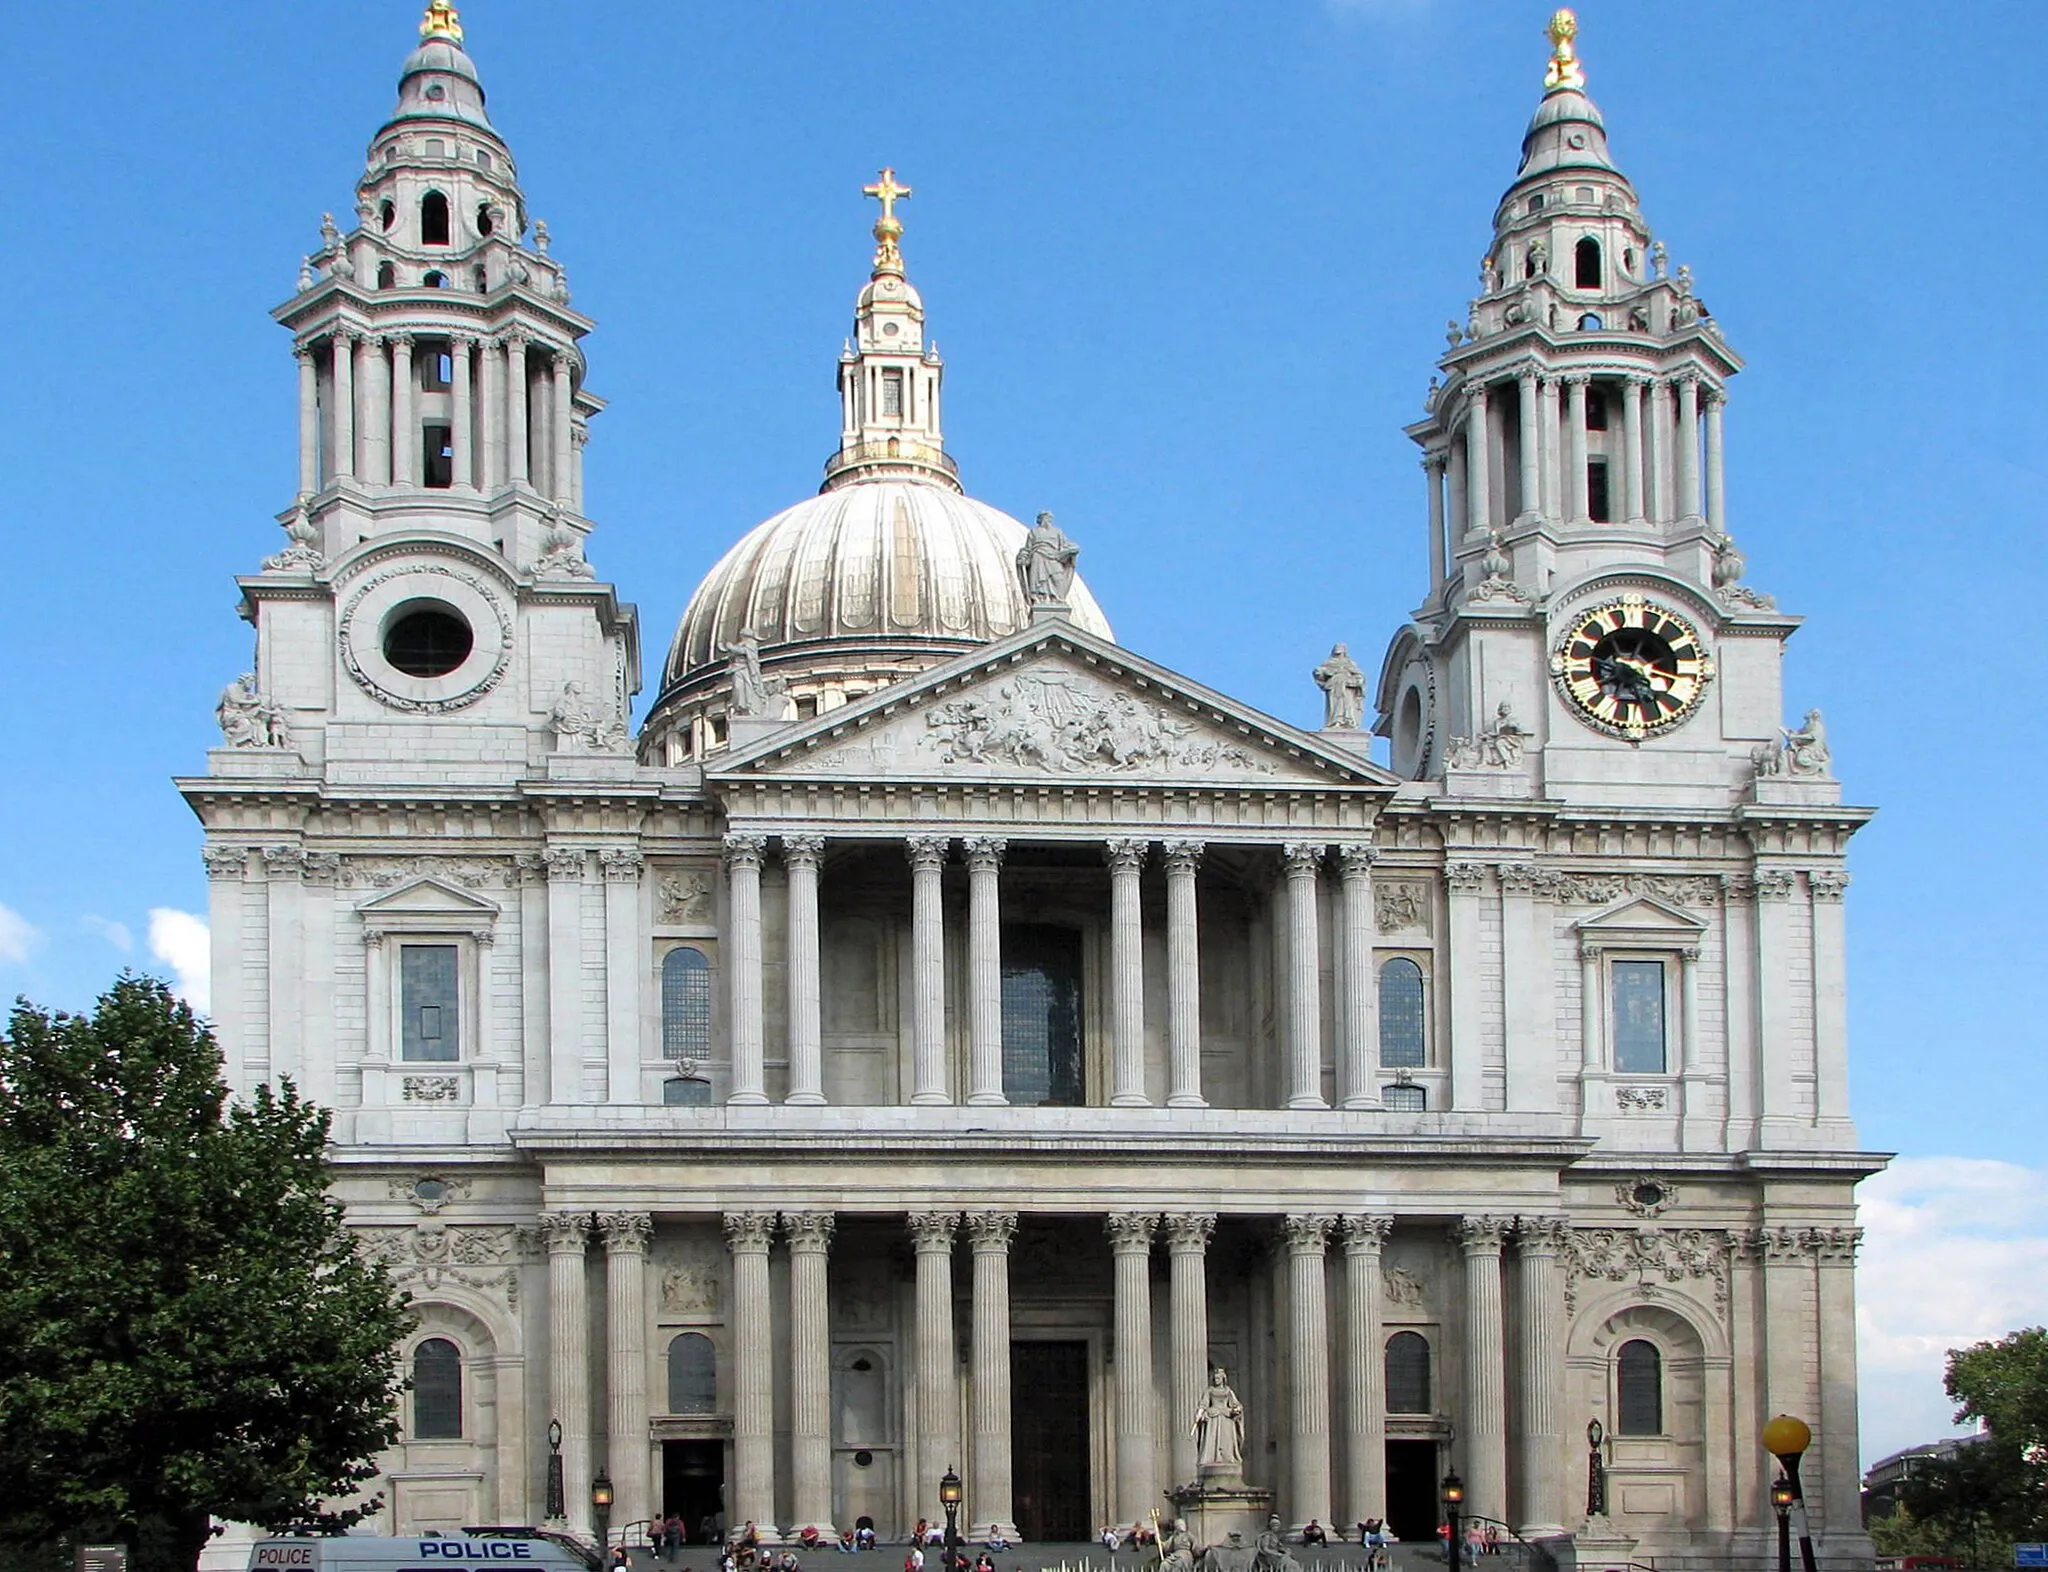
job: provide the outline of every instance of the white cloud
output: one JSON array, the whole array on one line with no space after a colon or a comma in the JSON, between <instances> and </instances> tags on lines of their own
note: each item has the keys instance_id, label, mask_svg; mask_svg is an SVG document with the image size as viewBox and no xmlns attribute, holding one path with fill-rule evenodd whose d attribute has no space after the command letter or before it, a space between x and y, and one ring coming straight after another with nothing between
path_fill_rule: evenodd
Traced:
<instances>
[{"instance_id":1,"label":"white cloud","mask_svg":"<svg viewBox=\"0 0 2048 1572\"><path fill-rule=\"evenodd\" d=\"M128 927L123 923L94 915L87 915L81 919L82 926L104 938L112 947L124 953L131 951L133 947L133 937Z\"/></svg>"},{"instance_id":2,"label":"white cloud","mask_svg":"<svg viewBox=\"0 0 2048 1572\"><path fill-rule=\"evenodd\" d=\"M30 950L40 937L38 930L17 912L4 905L0 905L0 962L22 963L26 961Z\"/></svg>"},{"instance_id":3,"label":"white cloud","mask_svg":"<svg viewBox=\"0 0 2048 1572\"><path fill-rule=\"evenodd\" d=\"M171 968L177 993L198 1013L204 1014L210 1011L210 931L205 918L181 910L160 907L150 909L148 933L151 955Z\"/></svg>"},{"instance_id":4,"label":"white cloud","mask_svg":"<svg viewBox=\"0 0 2048 1572\"><path fill-rule=\"evenodd\" d=\"M2048 1172L1995 1160L1954 1157L1908 1157L1863 1185L1859 1193L1865 1237L1858 1277L1862 1448L1866 1461L1955 1431L1952 1403L1941 1386L1947 1350L2048 1321Z\"/></svg>"}]
</instances>

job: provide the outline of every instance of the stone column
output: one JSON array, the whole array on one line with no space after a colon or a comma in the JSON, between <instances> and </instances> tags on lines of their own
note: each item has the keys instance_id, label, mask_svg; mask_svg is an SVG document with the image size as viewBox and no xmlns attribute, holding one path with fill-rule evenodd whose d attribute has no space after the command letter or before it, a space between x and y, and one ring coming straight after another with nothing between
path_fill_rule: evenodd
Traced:
<instances>
[{"instance_id":1,"label":"stone column","mask_svg":"<svg viewBox=\"0 0 2048 1572\"><path fill-rule=\"evenodd\" d=\"M1812 1241L1817 1257L1816 1304L1818 1331L1820 1409L1813 1427L1819 1440L1807 1467L1817 1467L1820 1482L1818 1524L1827 1535L1853 1535L1861 1531L1855 1317L1855 1259L1864 1231L1852 1226L1813 1231ZM1801 1484L1810 1497L1816 1493L1805 1477Z\"/></svg>"},{"instance_id":2,"label":"stone column","mask_svg":"<svg viewBox=\"0 0 2048 1572\"><path fill-rule=\"evenodd\" d=\"M1455 543L1466 525L1469 509L1466 490L1467 465L1463 437L1453 432L1445 456L1446 516L1445 536L1442 544L1443 576L1447 578L1455 566Z\"/></svg>"},{"instance_id":3,"label":"stone column","mask_svg":"<svg viewBox=\"0 0 2048 1572\"><path fill-rule=\"evenodd\" d=\"M1000 942L1000 869L1007 842L1000 838L976 836L962 840L969 875L969 1105L1006 1105L1002 1071L1002 988Z\"/></svg>"},{"instance_id":4,"label":"stone column","mask_svg":"<svg viewBox=\"0 0 2048 1572\"><path fill-rule=\"evenodd\" d=\"M1440 450L1428 453L1420 462L1426 476L1429 538L1429 560L1432 578L1432 592L1440 587L1447 575L1448 554L1446 550L1444 480L1446 457Z\"/></svg>"},{"instance_id":5,"label":"stone column","mask_svg":"<svg viewBox=\"0 0 2048 1572\"><path fill-rule=\"evenodd\" d=\"M608 1441L605 1464L616 1488L612 1522L623 1525L648 1517L655 1504L650 1493L651 1448L646 1380L648 1357L647 1342L646 1263L653 1222L647 1213L598 1213L596 1220L606 1251L607 1303Z\"/></svg>"},{"instance_id":6,"label":"stone column","mask_svg":"<svg viewBox=\"0 0 2048 1572\"><path fill-rule=\"evenodd\" d=\"M733 1449L735 1477L730 1498L729 1526L735 1531L751 1520L766 1540L774 1538L775 1475L773 1382L769 1255L777 1218L774 1212L724 1213L723 1226L732 1262L733 1285L734 1413Z\"/></svg>"},{"instance_id":7,"label":"stone column","mask_svg":"<svg viewBox=\"0 0 2048 1572\"><path fill-rule=\"evenodd\" d=\"M1342 898L1341 915L1343 989L1339 1049L1339 1092L1344 1109L1377 1110L1381 1105L1378 1084L1377 993L1372 947L1373 899L1370 873L1377 854L1370 845L1348 844L1338 848Z\"/></svg>"},{"instance_id":8,"label":"stone column","mask_svg":"<svg viewBox=\"0 0 2048 1572\"><path fill-rule=\"evenodd\" d=\"M451 484L456 488L475 489L474 406L473 402L471 358L475 340L458 334L450 339L451 383Z\"/></svg>"},{"instance_id":9,"label":"stone column","mask_svg":"<svg viewBox=\"0 0 2048 1572\"><path fill-rule=\"evenodd\" d=\"M1569 1236L1569 1224L1562 1216L1527 1216L1516 1219L1515 1241L1518 1260L1518 1314L1520 1345L1517 1375L1518 1444L1516 1449L1518 1530L1527 1540L1563 1534L1566 1508L1560 1470L1562 1444L1560 1422L1565 1372L1564 1331L1557 1263Z\"/></svg>"},{"instance_id":10,"label":"stone column","mask_svg":"<svg viewBox=\"0 0 2048 1572\"><path fill-rule=\"evenodd\" d=\"M1696 518L1702 514L1699 479L1700 463L1699 399L1700 379L1696 373L1685 373L1678 378L1678 425L1677 448L1678 518Z\"/></svg>"},{"instance_id":11,"label":"stone column","mask_svg":"<svg viewBox=\"0 0 2048 1572\"><path fill-rule=\"evenodd\" d=\"M1485 865L1474 861L1456 860L1445 863L1450 1002L1449 1107L1460 1110L1480 1110L1484 1102L1484 1068L1478 1045L1489 994L1480 970L1483 897L1486 885Z\"/></svg>"},{"instance_id":12,"label":"stone column","mask_svg":"<svg viewBox=\"0 0 2048 1572\"><path fill-rule=\"evenodd\" d=\"M822 1085L821 967L819 909L819 876L825 840L819 835L783 835L782 856L788 876L788 953L787 960L789 1063L788 1104L821 1105L826 1101Z\"/></svg>"},{"instance_id":13,"label":"stone column","mask_svg":"<svg viewBox=\"0 0 2048 1572\"><path fill-rule=\"evenodd\" d=\"M913 872L911 1029L913 1068L913 1105L936 1105L950 1102L946 1071L942 873L950 843L945 836L912 836L906 844Z\"/></svg>"},{"instance_id":14,"label":"stone column","mask_svg":"<svg viewBox=\"0 0 2048 1572\"><path fill-rule=\"evenodd\" d=\"M571 425L574 358L568 351L558 351L552 357L552 404L550 420L550 458L549 494L565 508L573 503Z\"/></svg>"},{"instance_id":15,"label":"stone column","mask_svg":"<svg viewBox=\"0 0 2048 1572\"><path fill-rule=\"evenodd\" d=\"M1554 373L1541 379L1540 412L1543 477L1544 515L1552 521L1562 521L1566 515L1563 481L1564 461L1562 450L1562 417L1560 411L1561 383Z\"/></svg>"},{"instance_id":16,"label":"stone column","mask_svg":"<svg viewBox=\"0 0 2048 1572\"><path fill-rule=\"evenodd\" d=\"M1464 1455L1469 1512L1504 1522L1507 1508L1504 1329L1500 1255L1507 1222L1497 1217L1473 1216L1460 1219L1453 1233L1464 1254L1465 1313L1464 1384L1465 1412L1459 1434Z\"/></svg>"},{"instance_id":17,"label":"stone column","mask_svg":"<svg viewBox=\"0 0 2048 1572\"><path fill-rule=\"evenodd\" d=\"M505 425L504 362L500 339L494 335L481 338L478 365L477 401L479 407L480 451L476 469L477 484L484 493L491 494L502 484L505 473Z\"/></svg>"},{"instance_id":18,"label":"stone column","mask_svg":"<svg viewBox=\"0 0 2048 1572\"><path fill-rule=\"evenodd\" d=\"M1336 1220L1331 1216L1291 1214L1284 1219L1283 1228L1289 1259L1289 1308L1290 1478L1283 1506L1283 1519L1297 1529L1312 1517L1327 1527L1331 1520L1331 1482L1328 1321L1325 1269L1326 1242Z\"/></svg>"},{"instance_id":19,"label":"stone column","mask_svg":"<svg viewBox=\"0 0 2048 1572\"><path fill-rule=\"evenodd\" d=\"M1724 453L1723 449L1723 416L1727 395L1718 388L1709 386L1704 389L1706 462L1705 495L1706 519L1715 532L1726 532Z\"/></svg>"},{"instance_id":20,"label":"stone column","mask_svg":"<svg viewBox=\"0 0 2048 1572\"><path fill-rule=\"evenodd\" d=\"M1345 1363L1346 1480L1344 1521L1354 1524L1373 1518L1385 1519L1385 1420L1384 1351L1381 1323L1382 1253L1394 1221L1390 1216L1348 1215L1342 1219L1346 1260Z\"/></svg>"},{"instance_id":21,"label":"stone column","mask_svg":"<svg viewBox=\"0 0 2048 1572\"><path fill-rule=\"evenodd\" d=\"M1199 937L1196 874L1203 847L1197 840L1167 841L1162 848L1167 882L1168 1058L1170 1107L1206 1107L1201 1088L1201 1039Z\"/></svg>"},{"instance_id":22,"label":"stone column","mask_svg":"<svg viewBox=\"0 0 2048 1572\"><path fill-rule=\"evenodd\" d=\"M588 1532L588 1481L591 1477L589 1369L585 1253L592 1221L588 1213L541 1213L539 1223L548 1258L549 1398L551 1420L560 1421L567 1521L575 1531Z\"/></svg>"},{"instance_id":23,"label":"stone column","mask_svg":"<svg viewBox=\"0 0 2048 1572\"><path fill-rule=\"evenodd\" d=\"M958 1214L951 1212L909 1213L908 1222L916 1252L916 1309L915 1342L917 1454L912 1514L943 1522L944 1513L935 1495L940 1476L959 1464L958 1399L953 1311L952 1259Z\"/></svg>"},{"instance_id":24,"label":"stone column","mask_svg":"<svg viewBox=\"0 0 2048 1572\"><path fill-rule=\"evenodd\" d=\"M1520 513L1522 517L1534 517L1539 513L1541 502L1541 441L1539 400L1540 378L1534 366L1526 366L1518 374L1519 408L1519 451Z\"/></svg>"},{"instance_id":25,"label":"stone column","mask_svg":"<svg viewBox=\"0 0 2048 1572\"><path fill-rule=\"evenodd\" d=\"M1468 532L1484 534L1490 526L1492 515L1490 495L1488 425L1488 389L1482 384L1467 387L1466 432L1466 459L1467 463L1466 496L1468 510L1466 524Z\"/></svg>"},{"instance_id":26,"label":"stone column","mask_svg":"<svg viewBox=\"0 0 2048 1572\"><path fill-rule=\"evenodd\" d=\"M313 346L309 343L295 344L293 352L297 365L299 429L298 489L301 494L319 490L319 418L318 375Z\"/></svg>"},{"instance_id":27,"label":"stone column","mask_svg":"<svg viewBox=\"0 0 2048 1572\"><path fill-rule=\"evenodd\" d=\"M584 894L589 858L585 849L552 845L542 855L547 887L547 1047L551 1103L575 1104L593 1101L584 1079L587 1031L583 991Z\"/></svg>"},{"instance_id":28,"label":"stone column","mask_svg":"<svg viewBox=\"0 0 2048 1572\"><path fill-rule=\"evenodd\" d=\"M422 479L419 462L419 434L414 400L415 378L413 355L414 340L409 334L396 334L392 338L390 443L391 481L394 486L417 487Z\"/></svg>"},{"instance_id":29,"label":"stone column","mask_svg":"<svg viewBox=\"0 0 2048 1572\"><path fill-rule=\"evenodd\" d=\"M827 1263L836 1217L830 1212L785 1213L783 1224L790 1251L790 1406L793 1530L815 1525L826 1537L834 1537L830 1456L830 1320Z\"/></svg>"},{"instance_id":30,"label":"stone column","mask_svg":"<svg viewBox=\"0 0 2048 1572\"><path fill-rule=\"evenodd\" d=\"M1624 516L1629 523L1640 523L1645 519L1643 394L1648 378L1639 374L1630 374L1623 379L1624 447Z\"/></svg>"},{"instance_id":31,"label":"stone column","mask_svg":"<svg viewBox=\"0 0 2048 1572\"><path fill-rule=\"evenodd\" d=\"M584 454L589 435L587 423L575 422L571 427L572 458L570 507L579 514L584 511Z\"/></svg>"},{"instance_id":32,"label":"stone column","mask_svg":"<svg viewBox=\"0 0 2048 1572\"><path fill-rule=\"evenodd\" d=\"M1111 1032L1113 1063L1111 1106L1148 1106L1144 1080L1144 991L1140 878L1149 843L1142 840L1116 838L1105 845L1111 884Z\"/></svg>"},{"instance_id":33,"label":"stone column","mask_svg":"<svg viewBox=\"0 0 2048 1572\"><path fill-rule=\"evenodd\" d=\"M1199 1462L1192 1424L1206 1390L1209 1362L1206 1290L1206 1251L1214 1231L1217 1216L1213 1213L1167 1214L1163 1220L1166 1231L1169 1268L1172 1410L1168 1417L1168 1432L1174 1437L1172 1475L1175 1480L1192 1480L1198 1477Z\"/></svg>"},{"instance_id":34,"label":"stone column","mask_svg":"<svg viewBox=\"0 0 2048 1572\"><path fill-rule=\"evenodd\" d=\"M727 1101L736 1105L765 1105L762 921L759 878L767 840L763 834L736 833L726 835L723 842L728 884L728 925L726 956L730 969L731 1090Z\"/></svg>"},{"instance_id":35,"label":"stone column","mask_svg":"<svg viewBox=\"0 0 2048 1572\"><path fill-rule=\"evenodd\" d=\"M373 484L389 484L391 452L389 423L390 379L384 339L375 335L364 335L358 342L358 387L360 410L357 424L360 456L357 472L362 479Z\"/></svg>"},{"instance_id":36,"label":"stone column","mask_svg":"<svg viewBox=\"0 0 2048 1572\"><path fill-rule=\"evenodd\" d=\"M1104 1220L1112 1246L1114 1267L1114 1356L1116 1367L1115 1459L1114 1521L1123 1526L1144 1521L1157 1499L1152 1477L1154 1457L1150 1277L1150 1254L1157 1219L1151 1214L1113 1213Z\"/></svg>"},{"instance_id":37,"label":"stone column","mask_svg":"<svg viewBox=\"0 0 2048 1572\"><path fill-rule=\"evenodd\" d=\"M1650 380L1649 439L1646 455L1648 474L1646 486L1650 499L1652 522L1668 522L1675 517L1672 474L1673 430L1673 405L1671 380L1662 377Z\"/></svg>"},{"instance_id":38,"label":"stone column","mask_svg":"<svg viewBox=\"0 0 2048 1572\"><path fill-rule=\"evenodd\" d=\"M605 925L605 1031L607 1066L607 1100L616 1104L638 1105L643 1102L642 1075L643 1058L641 988L649 954L648 937L643 919L644 855L634 847L601 848L598 858L604 883Z\"/></svg>"},{"instance_id":39,"label":"stone column","mask_svg":"<svg viewBox=\"0 0 2048 1572\"><path fill-rule=\"evenodd\" d=\"M529 483L529 432L528 423L527 338L519 332L508 332L503 339L505 363L505 396L506 480L515 485Z\"/></svg>"},{"instance_id":40,"label":"stone column","mask_svg":"<svg viewBox=\"0 0 2048 1572\"><path fill-rule=\"evenodd\" d=\"M355 340L353 334L338 329L331 338L331 381L330 464L332 478L353 477L356 472L355 453L356 436L354 360Z\"/></svg>"},{"instance_id":41,"label":"stone column","mask_svg":"<svg viewBox=\"0 0 2048 1572\"><path fill-rule=\"evenodd\" d=\"M984 1532L991 1523L1007 1540L1017 1541L1012 1488L1012 1422L1009 1257L1018 1219L1014 1212L966 1213L972 1256L972 1430L967 1501L974 1529Z\"/></svg>"},{"instance_id":42,"label":"stone column","mask_svg":"<svg viewBox=\"0 0 2048 1572\"><path fill-rule=\"evenodd\" d=\"M1320 1057L1321 1010L1317 875L1323 847L1317 844L1291 843L1283 848L1288 904L1288 981L1287 992L1288 1080L1287 1108L1320 1109L1328 1106L1321 1094Z\"/></svg>"},{"instance_id":43,"label":"stone column","mask_svg":"<svg viewBox=\"0 0 2048 1572\"><path fill-rule=\"evenodd\" d=\"M1571 373L1564 378L1568 397L1568 472L1565 478L1566 517L1568 522L1579 523L1589 522L1587 394L1590 377L1583 373Z\"/></svg>"}]
</instances>

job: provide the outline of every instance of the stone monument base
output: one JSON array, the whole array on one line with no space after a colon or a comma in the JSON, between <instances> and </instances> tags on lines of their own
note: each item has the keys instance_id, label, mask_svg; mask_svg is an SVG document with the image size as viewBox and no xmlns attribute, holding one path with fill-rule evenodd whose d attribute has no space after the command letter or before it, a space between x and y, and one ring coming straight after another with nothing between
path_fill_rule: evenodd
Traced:
<instances>
[{"instance_id":1,"label":"stone monument base","mask_svg":"<svg viewBox=\"0 0 2048 1572\"><path fill-rule=\"evenodd\" d=\"M1605 1515L1589 1517L1573 1537L1573 1551L1578 1572L1628 1572L1640 1541L1624 1532Z\"/></svg>"},{"instance_id":2,"label":"stone monument base","mask_svg":"<svg viewBox=\"0 0 2048 1572\"><path fill-rule=\"evenodd\" d=\"M1248 1485L1239 1475L1206 1475L1196 1482L1175 1487L1165 1492L1179 1517L1184 1520L1199 1552L1226 1544L1232 1530L1241 1534L1244 1546L1253 1545L1273 1512L1274 1491Z\"/></svg>"}]
</instances>

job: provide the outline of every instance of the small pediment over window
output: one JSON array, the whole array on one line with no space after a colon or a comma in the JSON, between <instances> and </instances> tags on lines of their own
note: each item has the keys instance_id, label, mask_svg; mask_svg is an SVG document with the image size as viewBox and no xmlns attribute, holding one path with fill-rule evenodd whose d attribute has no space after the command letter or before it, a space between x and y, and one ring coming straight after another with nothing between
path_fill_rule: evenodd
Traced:
<instances>
[{"instance_id":1,"label":"small pediment over window","mask_svg":"<svg viewBox=\"0 0 2048 1572\"><path fill-rule=\"evenodd\" d=\"M1641 947L1696 946L1707 926L1705 919L1657 897L1640 895L1628 897L1576 923L1582 942L1600 942L1608 945Z\"/></svg>"},{"instance_id":2,"label":"small pediment over window","mask_svg":"<svg viewBox=\"0 0 2048 1572\"><path fill-rule=\"evenodd\" d=\"M500 908L489 900L427 875L369 897L356 907L368 933L453 933L488 934L500 915Z\"/></svg>"}]
</instances>

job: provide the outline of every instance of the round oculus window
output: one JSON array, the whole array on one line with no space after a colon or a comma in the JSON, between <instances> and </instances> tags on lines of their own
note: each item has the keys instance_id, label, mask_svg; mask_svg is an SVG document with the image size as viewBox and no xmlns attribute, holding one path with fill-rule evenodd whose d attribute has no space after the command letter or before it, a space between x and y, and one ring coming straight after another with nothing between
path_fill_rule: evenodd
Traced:
<instances>
[{"instance_id":1,"label":"round oculus window","mask_svg":"<svg viewBox=\"0 0 2048 1572\"><path fill-rule=\"evenodd\" d=\"M419 602L400 608L385 628L381 647L386 661L396 670L412 677L431 678L444 676L460 667L474 648L474 636L468 623L453 608L438 602Z\"/></svg>"},{"instance_id":2,"label":"round oculus window","mask_svg":"<svg viewBox=\"0 0 2048 1572\"><path fill-rule=\"evenodd\" d=\"M1634 1186L1633 1197L1637 1204L1644 1207L1657 1207L1663 1205L1667 1199L1667 1193L1661 1185L1647 1181Z\"/></svg>"}]
</instances>

